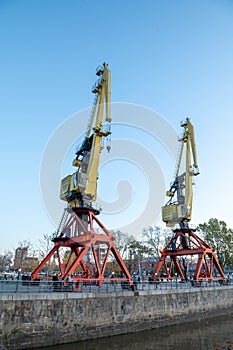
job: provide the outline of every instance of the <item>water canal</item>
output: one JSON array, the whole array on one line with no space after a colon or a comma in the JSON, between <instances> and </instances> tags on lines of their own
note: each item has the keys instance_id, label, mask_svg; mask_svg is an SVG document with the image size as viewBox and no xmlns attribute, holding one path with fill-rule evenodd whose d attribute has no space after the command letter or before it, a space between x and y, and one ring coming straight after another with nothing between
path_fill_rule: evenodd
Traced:
<instances>
[{"instance_id":1,"label":"water canal","mask_svg":"<svg viewBox=\"0 0 233 350\"><path fill-rule=\"evenodd\" d=\"M233 350L233 315L224 316L178 326L174 326L131 334L117 336L95 340L49 347L43 348L39 348L36 350L153 350L159 350L163 349L168 350Z\"/></svg>"}]
</instances>

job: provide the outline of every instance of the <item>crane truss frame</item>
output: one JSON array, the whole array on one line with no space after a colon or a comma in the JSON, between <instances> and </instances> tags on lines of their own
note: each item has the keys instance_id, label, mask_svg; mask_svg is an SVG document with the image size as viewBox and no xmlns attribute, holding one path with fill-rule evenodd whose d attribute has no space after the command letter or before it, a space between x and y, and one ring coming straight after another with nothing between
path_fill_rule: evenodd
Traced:
<instances>
[{"instance_id":1,"label":"crane truss frame","mask_svg":"<svg viewBox=\"0 0 233 350\"><path fill-rule=\"evenodd\" d=\"M215 281L225 281L226 278L222 269L215 255L213 247L211 247L198 236L193 229L186 228L182 229L175 229L173 238L169 242L161 251L161 256L156 266L154 274L154 281L164 278L170 280L176 279L180 277L182 281L188 280L187 271L187 266L185 260L185 256L193 256L197 259L195 272L191 278L195 281L206 281L210 282Z\"/></svg>"},{"instance_id":2,"label":"crane truss frame","mask_svg":"<svg viewBox=\"0 0 233 350\"><path fill-rule=\"evenodd\" d=\"M33 272L31 278L32 281L39 278L46 278L40 274L47 262L51 259L58 259L59 272L58 279L62 281L67 281L69 276L69 281L75 282L75 289L79 290L81 282L94 282L101 287L104 281L119 281L123 282L125 281L132 285L132 278L114 243L114 237L106 228L96 216L98 212L97 210L88 208L71 208L69 207L65 209L63 216L66 219L61 232L57 237L53 238L54 246L43 260ZM105 273L107 262L111 252L121 271L122 277L109 278L105 277ZM66 262L62 261L60 252L61 248L67 248L68 254L66 257ZM90 269L90 263L88 263L88 255L91 250L94 258L94 263L91 264L92 272ZM104 257L100 253L100 245L102 244L106 245L106 249ZM82 273L78 275L75 274L78 268ZM94 224L98 226L98 228L94 230ZM99 229L103 233L96 233ZM93 270L95 274L93 277ZM52 278L51 276L47 278Z\"/></svg>"}]
</instances>

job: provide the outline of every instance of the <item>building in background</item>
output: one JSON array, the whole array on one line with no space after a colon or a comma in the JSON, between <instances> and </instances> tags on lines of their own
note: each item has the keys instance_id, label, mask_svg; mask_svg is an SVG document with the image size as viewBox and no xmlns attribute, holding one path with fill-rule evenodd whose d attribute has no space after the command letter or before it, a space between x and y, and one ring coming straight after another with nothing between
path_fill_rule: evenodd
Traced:
<instances>
[{"instance_id":1,"label":"building in background","mask_svg":"<svg viewBox=\"0 0 233 350\"><path fill-rule=\"evenodd\" d=\"M27 256L28 252L28 247L18 247L15 251L14 266L14 270L18 270L22 268L25 260Z\"/></svg>"}]
</instances>

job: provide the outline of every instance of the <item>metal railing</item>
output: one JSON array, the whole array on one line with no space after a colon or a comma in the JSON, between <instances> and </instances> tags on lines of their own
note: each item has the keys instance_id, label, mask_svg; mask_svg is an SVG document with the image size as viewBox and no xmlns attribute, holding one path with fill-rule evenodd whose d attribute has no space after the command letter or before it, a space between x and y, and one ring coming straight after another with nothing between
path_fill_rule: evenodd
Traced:
<instances>
[{"instance_id":1,"label":"metal railing","mask_svg":"<svg viewBox=\"0 0 233 350\"><path fill-rule=\"evenodd\" d=\"M233 280L225 282L212 281L214 282L202 281L198 282L192 281L180 281L176 280L172 281L143 281L135 283L132 285L125 281L121 282L116 281L104 282L101 286L96 282L91 281L89 282L79 282L78 288L74 281L66 283L63 281L41 280L37 281L23 280L0 280L0 294L5 293L42 293L65 292L80 293L78 292L87 293L98 293L102 292L109 293L114 293L126 291L152 291L156 290L159 291L172 290L202 288L210 287L233 286Z\"/></svg>"}]
</instances>

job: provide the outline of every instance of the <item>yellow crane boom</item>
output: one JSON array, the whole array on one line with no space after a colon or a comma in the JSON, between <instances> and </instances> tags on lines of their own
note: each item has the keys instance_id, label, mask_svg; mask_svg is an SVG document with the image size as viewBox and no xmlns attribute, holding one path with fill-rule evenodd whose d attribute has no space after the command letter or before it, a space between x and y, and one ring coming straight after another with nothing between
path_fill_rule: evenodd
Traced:
<instances>
[{"instance_id":1,"label":"yellow crane boom","mask_svg":"<svg viewBox=\"0 0 233 350\"><path fill-rule=\"evenodd\" d=\"M199 174L197 159L196 147L195 138L194 128L189 118L186 118L186 120L180 124L184 129L183 134L180 140L181 146L175 179L170 188L166 194L170 198L166 205L162 207L162 218L168 227L172 227L179 223L181 228L185 227L191 219L192 215L193 187L193 177ZM183 171L182 167L182 160L185 164L185 167Z\"/></svg>"},{"instance_id":2,"label":"yellow crane boom","mask_svg":"<svg viewBox=\"0 0 233 350\"><path fill-rule=\"evenodd\" d=\"M97 192L97 184L100 155L103 148L102 138L111 135L110 126L111 121L110 110L110 98L111 92L110 88L111 80L111 73L107 64L105 62L102 66L97 67L96 75L100 77L93 86L92 91L95 95L94 103L91 114L90 120L85 138L76 153L76 157L73 162L73 165L79 169L71 175L66 176L61 182L60 195L61 199L68 202L70 207L74 208L81 207L91 207L92 203L96 200Z\"/></svg>"}]
</instances>

